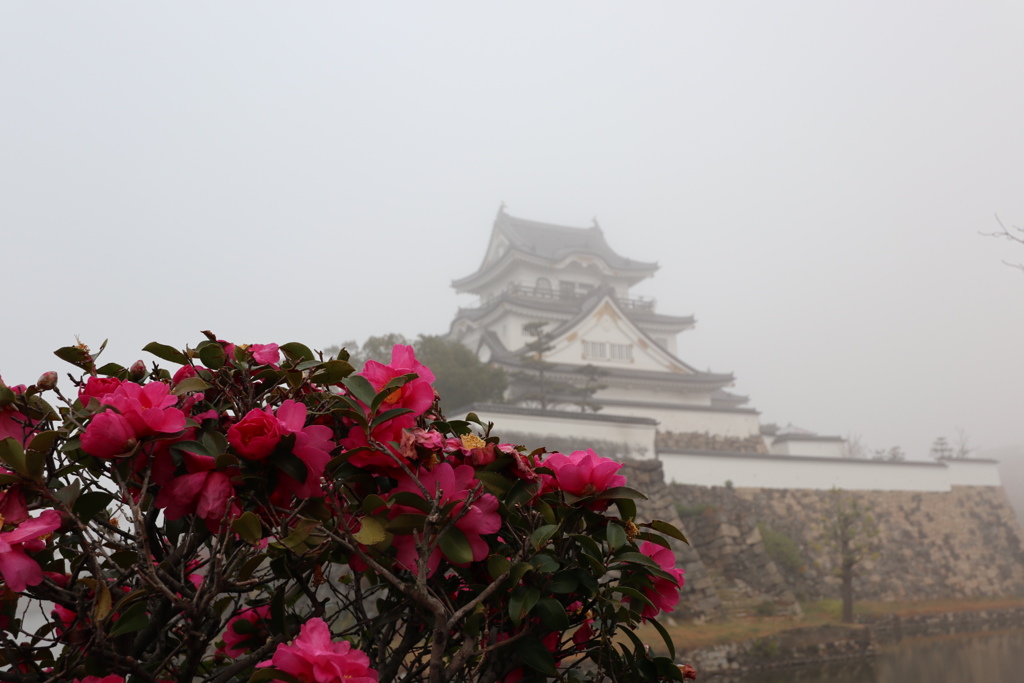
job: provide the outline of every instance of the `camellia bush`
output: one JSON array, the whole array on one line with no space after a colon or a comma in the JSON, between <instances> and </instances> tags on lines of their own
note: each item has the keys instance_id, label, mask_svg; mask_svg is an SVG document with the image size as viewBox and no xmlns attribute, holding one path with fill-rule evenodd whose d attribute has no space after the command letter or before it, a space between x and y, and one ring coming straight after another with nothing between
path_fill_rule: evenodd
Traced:
<instances>
[{"instance_id":1,"label":"camellia bush","mask_svg":"<svg viewBox=\"0 0 1024 683\"><path fill-rule=\"evenodd\" d=\"M83 343L55 353L78 368L65 382L49 371L32 386L0 386L0 681L101 683L234 682L363 683L373 681L680 681L693 670L675 664L672 644L656 615L675 606L683 580L668 539L686 539L668 522L636 520L638 492L626 486L620 464L585 449L564 455L505 444L475 417L447 421L439 410L431 373L408 346L395 346L390 365L371 361L356 375L344 352L326 359L299 343L235 346L207 332L205 341L183 351L154 342L144 349L171 366L104 363ZM669 657L657 656L633 632L644 621L662 634Z\"/></svg>"}]
</instances>

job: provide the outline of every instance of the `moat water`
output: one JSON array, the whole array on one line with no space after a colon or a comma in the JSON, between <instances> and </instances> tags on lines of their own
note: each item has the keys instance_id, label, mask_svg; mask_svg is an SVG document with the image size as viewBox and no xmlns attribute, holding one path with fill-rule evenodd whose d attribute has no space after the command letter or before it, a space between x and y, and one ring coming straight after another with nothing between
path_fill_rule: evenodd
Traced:
<instances>
[{"instance_id":1,"label":"moat water","mask_svg":"<svg viewBox=\"0 0 1024 683\"><path fill-rule=\"evenodd\" d=\"M969 683L1018 683L1024 681L1024 629L990 633L904 641L896 645L884 647L878 656L868 660L821 667L807 667L757 673L741 677L723 677L705 678L716 683L942 683L946 682Z\"/></svg>"}]
</instances>

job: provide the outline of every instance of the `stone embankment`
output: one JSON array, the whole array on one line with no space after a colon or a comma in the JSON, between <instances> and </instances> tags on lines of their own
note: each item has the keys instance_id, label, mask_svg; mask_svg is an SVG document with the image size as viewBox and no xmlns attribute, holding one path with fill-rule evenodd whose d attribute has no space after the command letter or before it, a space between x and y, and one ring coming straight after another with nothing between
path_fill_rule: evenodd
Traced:
<instances>
[{"instance_id":1,"label":"stone embankment","mask_svg":"<svg viewBox=\"0 0 1024 683\"><path fill-rule=\"evenodd\" d=\"M895 644L907 638L934 637L1024 628L1024 607L975 611L948 612L902 616L888 615L867 619L859 625L829 625L792 629L773 635L739 642L716 645L678 653L678 659L694 665L702 679L759 671L836 663L864 659L877 655L881 646Z\"/></svg>"},{"instance_id":2,"label":"stone embankment","mask_svg":"<svg viewBox=\"0 0 1024 683\"><path fill-rule=\"evenodd\" d=\"M659 460L626 461L623 471L631 485L649 494L648 500L637 503L640 517L673 522L687 534L693 545L675 544L677 556L687 578L675 619L699 619L758 614L799 614L798 601L839 597L839 584L833 555L824 536L824 521L829 514L830 492L804 489L759 489L666 484ZM963 486L948 492L848 491L879 523L874 552L859 565L853 588L859 600L904 601L1024 595L1024 544L1021 529L1001 487ZM780 538L786 552L779 557ZM765 543L769 534L774 545Z\"/></svg>"}]
</instances>

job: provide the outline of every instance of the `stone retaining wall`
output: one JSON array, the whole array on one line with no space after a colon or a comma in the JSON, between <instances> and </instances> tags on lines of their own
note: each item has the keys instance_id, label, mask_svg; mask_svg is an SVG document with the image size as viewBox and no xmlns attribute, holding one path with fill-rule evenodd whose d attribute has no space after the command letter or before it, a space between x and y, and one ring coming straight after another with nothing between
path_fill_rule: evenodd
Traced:
<instances>
[{"instance_id":1,"label":"stone retaining wall","mask_svg":"<svg viewBox=\"0 0 1024 683\"><path fill-rule=\"evenodd\" d=\"M686 585L673 619L702 619L755 613L800 613L797 601L839 597L839 584L822 530L831 492L802 489L766 489L711 487L665 483L661 463L656 460L626 461L622 471L630 484L649 495L648 501L637 501L640 518L665 520L682 528L693 544L673 543L680 565L686 573ZM860 576L854 581L857 599L888 600L913 600L1024 595L1024 544L1020 528L1003 490L997 486L954 487L951 492L846 491L872 512L879 525L875 554L860 565ZM797 564L788 566L772 562L758 528L759 523L793 541L797 550Z\"/></svg>"},{"instance_id":2,"label":"stone retaining wall","mask_svg":"<svg viewBox=\"0 0 1024 683\"><path fill-rule=\"evenodd\" d=\"M1024 544L1019 526L1003 490L997 486L954 487L951 492L851 491L843 494L855 497L876 519L879 531L874 554L860 564L854 592L859 599L888 600L911 600L1024 595ZM836 598L839 594L839 583L835 573L835 561L823 534L822 520L826 518L831 491L706 487L674 484L670 486L674 500L692 509L704 507L704 513L696 520L683 520L694 530L709 525L720 531L703 535L697 549L711 568L717 565L712 558L717 540L730 528L748 529L760 522L796 542L802 566L788 569L778 566L786 586L800 599ZM732 569L743 581L755 582L763 571L755 555L732 563Z\"/></svg>"}]
</instances>

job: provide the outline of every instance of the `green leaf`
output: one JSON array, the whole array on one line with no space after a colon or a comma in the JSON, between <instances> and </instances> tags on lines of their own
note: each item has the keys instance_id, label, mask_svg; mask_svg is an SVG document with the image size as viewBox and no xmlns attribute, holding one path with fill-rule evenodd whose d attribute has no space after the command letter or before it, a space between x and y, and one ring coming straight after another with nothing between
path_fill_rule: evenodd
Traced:
<instances>
[{"instance_id":1,"label":"green leaf","mask_svg":"<svg viewBox=\"0 0 1024 683\"><path fill-rule=\"evenodd\" d=\"M639 590L625 586L617 586L610 589L610 593L619 593L630 598L641 602L652 607L654 607L653 603ZM631 601L631 607L636 606Z\"/></svg>"},{"instance_id":2,"label":"green leaf","mask_svg":"<svg viewBox=\"0 0 1024 683\"><path fill-rule=\"evenodd\" d=\"M515 642L513 646L515 652L523 664L546 676L557 676L558 672L554 657L546 648L538 636L530 635Z\"/></svg>"},{"instance_id":3,"label":"green leaf","mask_svg":"<svg viewBox=\"0 0 1024 683\"><path fill-rule=\"evenodd\" d=\"M288 640L290 635L286 618L285 597L285 586L281 585L274 593L271 599L270 606L271 617L269 625L272 633L276 635L283 636L283 640Z\"/></svg>"},{"instance_id":4,"label":"green leaf","mask_svg":"<svg viewBox=\"0 0 1024 683\"><path fill-rule=\"evenodd\" d=\"M133 603L126 611L122 612L119 618L115 623L109 634L112 637L134 632L140 630L150 623L150 619L147 609L147 605L145 601Z\"/></svg>"},{"instance_id":5,"label":"green leaf","mask_svg":"<svg viewBox=\"0 0 1024 683\"><path fill-rule=\"evenodd\" d=\"M302 683L299 679L292 675L270 667L259 669L249 678L247 683L274 683L278 682L287 683Z\"/></svg>"},{"instance_id":6,"label":"green leaf","mask_svg":"<svg viewBox=\"0 0 1024 683\"><path fill-rule=\"evenodd\" d=\"M205 366L213 370L218 370L224 366L226 355L223 347L217 342L204 341L197 348L200 359Z\"/></svg>"},{"instance_id":7,"label":"green leaf","mask_svg":"<svg viewBox=\"0 0 1024 683\"><path fill-rule=\"evenodd\" d=\"M640 526L648 527L663 534L681 541L689 545L690 544L683 532L673 525L664 521L655 519L648 523L642 524Z\"/></svg>"},{"instance_id":8,"label":"green leaf","mask_svg":"<svg viewBox=\"0 0 1024 683\"><path fill-rule=\"evenodd\" d=\"M289 342L279 347L279 350L289 359L293 361L316 360L315 354L306 346L298 342Z\"/></svg>"},{"instance_id":9,"label":"green leaf","mask_svg":"<svg viewBox=\"0 0 1024 683\"><path fill-rule=\"evenodd\" d=\"M564 608L560 602L552 598L546 598L539 601L534 610L544 626L552 630L563 631L569 628L570 622Z\"/></svg>"},{"instance_id":10,"label":"green leaf","mask_svg":"<svg viewBox=\"0 0 1024 683\"><path fill-rule=\"evenodd\" d=\"M376 427L390 420L402 415L414 412L412 409L406 408L392 408L374 417L370 424L370 429L371 431Z\"/></svg>"},{"instance_id":11,"label":"green leaf","mask_svg":"<svg viewBox=\"0 0 1024 683\"><path fill-rule=\"evenodd\" d=\"M372 405L376 393L369 381L360 375L351 375L340 382L349 390L354 397L367 406Z\"/></svg>"},{"instance_id":12,"label":"green leaf","mask_svg":"<svg viewBox=\"0 0 1024 683\"><path fill-rule=\"evenodd\" d=\"M613 550L617 550L626 544L628 540L625 530L617 524L610 522L606 528L606 540Z\"/></svg>"},{"instance_id":13,"label":"green leaf","mask_svg":"<svg viewBox=\"0 0 1024 683\"><path fill-rule=\"evenodd\" d=\"M76 346L63 347L54 351L54 354L63 360L79 367L85 367L83 364L89 356L84 350Z\"/></svg>"},{"instance_id":14,"label":"green leaf","mask_svg":"<svg viewBox=\"0 0 1024 683\"><path fill-rule=\"evenodd\" d=\"M439 536L439 545L445 557L455 565L466 564L473 562L473 554L472 549L465 535L461 530L454 526L450 526Z\"/></svg>"},{"instance_id":15,"label":"green leaf","mask_svg":"<svg viewBox=\"0 0 1024 683\"><path fill-rule=\"evenodd\" d=\"M608 489L597 496L600 499L612 499L625 498L637 500L647 500L647 496L638 490L624 486Z\"/></svg>"},{"instance_id":16,"label":"green leaf","mask_svg":"<svg viewBox=\"0 0 1024 683\"><path fill-rule=\"evenodd\" d=\"M333 384L337 384L354 372L353 366L345 360L328 360L322 364L322 369L311 376L310 380L315 383L328 385Z\"/></svg>"},{"instance_id":17,"label":"green leaf","mask_svg":"<svg viewBox=\"0 0 1024 683\"><path fill-rule=\"evenodd\" d=\"M510 570L510 578L513 585L518 583L527 572L534 570L534 567L530 564L526 562L520 562L515 564L514 564Z\"/></svg>"},{"instance_id":18,"label":"green leaf","mask_svg":"<svg viewBox=\"0 0 1024 683\"><path fill-rule=\"evenodd\" d=\"M62 503L66 506L71 507L74 505L81 492L81 480L75 479L72 483L53 491L53 495ZM1 485L7 482L0 482Z\"/></svg>"},{"instance_id":19,"label":"green leaf","mask_svg":"<svg viewBox=\"0 0 1024 683\"><path fill-rule=\"evenodd\" d=\"M540 550L557 532L560 527L556 524L549 524L540 527L533 532L530 537L530 542L533 546L535 550Z\"/></svg>"},{"instance_id":20,"label":"green leaf","mask_svg":"<svg viewBox=\"0 0 1024 683\"><path fill-rule=\"evenodd\" d=\"M100 581L97 586L95 593L93 608L93 617L94 621L99 622L103 621L110 612L112 607L112 596L105 582Z\"/></svg>"},{"instance_id":21,"label":"green leaf","mask_svg":"<svg viewBox=\"0 0 1024 683\"><path fill-rule=\"evenodd\" d=\"M251 544L256 544L262 539L263 535L262 525L258 516L251 511L247 511L231 522L232 529L241 536L242 539Z\"/></svg>"},{"instance_id":22,"label":"green leaf","mask_svg":"<svg viewBox=\"0 0 1024 683\"><path fill-rule=\"evenodd\" d=\"M124 367L116 363L110 362L112 363L107 363L96 369L97 374L107 376L115 376L125 371Z\"/></svg>"},{"instance_id":23,"label":"green leaf","mask_svg":"<svg viewBox=\"0 0 1024 683\"><path fill-rule=\"evenodd\" d=\"M545 553L535 555L531 560L531 563L537 571L544 573L551 574L557 571L561 568L561 564L553 557L549 554Z\"/></svg>"},{"instance_id":24,"label":"green leaf","mask_svg":"<svg viewBox=\"0 0 1024 683\"><path fill-rule=\"evenodd\" d=\"M188 393L205 391L213 386L197 376L193 376L179 381L173 388L171 393L176 396L182 396Z\"/></svg>"},{"instance_id":25,"label":"green leaf","mask_svg":"<svg viewBox=\"0 0 1024 683\"><path fill-rule=\"evenodd\" d=\"M368 494L363 500L361 504L361 509L366 513L371 514L383 507L387 507L387 503L383 498L376 494Z\"/></svg>"},{"instance_id":26,"label":"green leaf","mask_svg":"<svg viewBox=\"0 0 1024 683\"><path fill-rule=\"evenodd\" d=\"M564 570L554 574L551 581L546 588L551 592L557 594L567 594L576 591L579 583L574 570Z\"/></svg>"},{"instance_id":27,"label":"green leaf","mask_svg":"<svg viewBox=\"0 0 1024 683\"><path fill-rule=\"evenodd\" d=\"M206 447L206 452L214 456L218 456L225 453L228 447L228 442L224 435L217 431L209 431L202 434L202 444Z\"/></svg>"},{"instance_id":28,"label":"green leaf","mask_svg":"<svg viewBox=\"0 0 1024 683\"><path fill-rule=\"evenodd\" d=\"M156 342L152 342L145 346L142 350L150 353L161 359L181 365L187 364L188 360L187 356L179 350L167 345Z\"/></svg>"},{"instance_id":29,"label":"green leaf","mask_svg":"<svg viewBox=\"0 0 1024 683\"><path fill-rule=\"evenodd\" d=\"M410 373L394 378L382 387L381 391L376 393L370 406L371 412L375 412L386 399L395 391L417 377L416 373Z\"/></svg>"},{"instance_id":30,"label":"green leaf","mask_svg":"<svg viewBox=\"0 0 1024 683\"><path fill-rule=\"evenodd\" d=\"M28 477L35 481L42 481L45 470L45 465L47 457L46 453L31 450L25 451L25 460Z\"/></svg>"},{"instance_id":31,"label":"green leaf","mask_svg":"<svg viewBox=\"0 0 1024 683\"><path fill-rule=\"evenodd\" d=\"M300 521L289 535L280 542L288 548L294 550L301 546L319 524L314 520L305 520Z\"/></svg>"},{"instance_id":32,"label":"green leaf","mask_svg":"<svg viewBox=\"0 0 1024 683\"><path fill-rule=\"evenodd\" d=\"M0 383L0 407L4 407L12 404L16 399L16 394L11 389L1 382Z\"/></svg>"},{"instance_id":33,"label":"green leaf","mask_svg":"<svg viewBox=\"0 0 1024 683\"><path fill-rule=\"evenodd\" d=\"M204 443L198 441L191 440L187 441L181 441L170 444L170 449L205 456L214 457L216 454L208 449Z\"/></svg>"},{"instance_id":34,"label":"green leaf","mask_svg":"<svg viewBox=\"0 0 1024 683\"><path fill-rule=\"evenodd\" d=\"M12 437L8 437L0 441L0 460L4 463L13 471L25 477L30 477L29 468L25 457L25 453L21 443L16 440Z\"/></svg>"},{"instance_id":35,"label":"green leaf","mask_svg":"<svg viewBox=\"0 0 1024 683\"><path fill-rule=\"evenodd\" d=\"M509 601L509 613L515 625L519 625L524 618L529 614L540 598L540 593L538 589L519 586L513 592Z\"/></svg>"},{"instance_id":36,"label":"green leaf","mask_svg":"<svg viewBox=\"0 0 1024 683\"><path fill-rule=\"evenodd\" d=\"M274 457L273 462L277 468L300 483L305 483L309 473L306 464L297 456L293 453L285 453Z\"/></svg>"},{"instance_id":37,"label":"green leaf","mask_svg":"<svg viewBox=\"0 0 1024 683\"><path fill-rule=\"evenodd\" d=\"M99 512L105 510L107 506L114 498L113 494L100 491L90 491L79 496L72 510L78 518L84 521L90 520Z\"/></svg>"},{"instance_id":38,"label":"green leaf","mask_svg":"<svg viewBox=\"0 0 1024 683\"><path fill-rule=\"evenodd\" d=\"M624 498L619 498L614 501L620 513L620 518L624 521L631 521L635 519L637 512L636 504L632 499Z\"/></svg>"},{"instance_id":39,"label":"green leaf","mask_svg":"<svg viewBox=\"0 0 1024 683\"><path fill-rule=\"evenodd\" d=\"M484 484L484 488L489 492L497 496L502 497L508 492L512 484L511 480L496 472L481 470L477 470L475 474L476 478Z\"/></svg>"},{"instance_id":40,"label":"green leaf","mask_svg":"<svg viewBox=\"0 0 1024 683\"><path fill-rule=\"evenodd\" d=\"M426 522L427 516L423 514L413 513L404 513L398 515L389 521L386 526L387 531L400 535L422 530Z\"/></svg>"},{"instance_id":41,"label":"green leaf","mask_svg":"<svg viewBox=\"0 0 1024 683\"><path fill-rule=\"evenodd\" d=\"M631 551L622 551L615 553L615 560L621 562L628 562L638 564L649 567L660 568L657 562L650 557L639 552Z\"/></svg>"},{"instance_id":42,"label":"green leaf","mask_svg":"<svg viewBox=\"0 0 1024 683\"><path fill-rule=\"evenodd\" d=\"M539 490L539 484L533 483L529 483L521 479L514 484L505 498L504 502L507 507L514 508L516 505L524 503L534 498Z\"/></svg>"},{"instance_id":43,"label":"green leaf","mask_svg":"<svg viewBox=\"0 0 1024 683\"><path fill-rule=\"evenodd\" d=\"M664 627L660 624L656 618L650 618L647 623L652 624L659 633L667 647L669 656L673 661L675 658L675 649L672 639Z\"/></svg>"},{"instance_id":44,"label":"green leaf","mask_svg":"<svg viewBox=\"0 0 1024 683\"><path fill-rule=\"evenodd\" d=\"M365 546L371 546L381 542L387 538L387 534L385 528L385 523L374 517L367 516L360 519L360 529L357 533L353 534L353 538L359 543Z\"/></svg>"},{"instance_id":45,"label":"green leaf","mask_svg":"<svg viewBox=\"0 0 1024 683\"><path fill-rule=\"evenodd\" d=\"M431 503L425 499L419 494L408 491L401 491L390 496L389 500L397 504L414 508L426 513L431 512Z\"/></svg>"},{"instance_id":46,"label":"green leaf","mask_svg":"<svg viewBox=\"0 0 1024 683\"><path fill-rule=\"evenodd\" d=\"M493 554L488 557L487 566L489 575L493 580L497 580L501 575L510 570L511 564L508 558L500 555Z\"/></svg>"}]
</instances>

